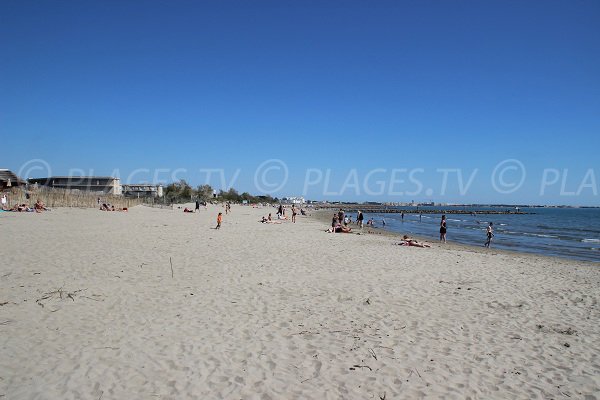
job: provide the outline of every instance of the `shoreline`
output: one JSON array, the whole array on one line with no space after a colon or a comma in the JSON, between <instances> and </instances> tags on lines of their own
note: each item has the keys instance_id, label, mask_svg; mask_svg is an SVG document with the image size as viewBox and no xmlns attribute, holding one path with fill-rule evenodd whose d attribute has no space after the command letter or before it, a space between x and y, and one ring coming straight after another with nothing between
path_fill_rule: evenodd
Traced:
<instances>
[{"instance_id":1,"label":"shoreline","mask_svg":"<svg viewBox=\"0 0 600 400\"><path fill-rule=\"evenodd\" d=\"M481 254L489 254L491 255L500 254L529 257L535 257L554 261L559 260L574 263L583 263L598 267L600 267L600 261L582 260L575 258L551 255L534 252L494 248L488 249L482 246L457 242L449 240L444 244L434 239L420 235L413 235L409 235L420 241L437 247L455 250L473 252ZM355 234L360 232L361 234L372 235L368 233L364 233L364 230L370 229L376 232L376 235L381 235L392 238L401 239L404 233L392 230L385 227L368 228L364 225L362 233L354 221L350 226ZM311 216L330 227L331 225L331 220L334 210L328 210L321 209L317 210L311 210Z\"/></svg>"}]
</instances>

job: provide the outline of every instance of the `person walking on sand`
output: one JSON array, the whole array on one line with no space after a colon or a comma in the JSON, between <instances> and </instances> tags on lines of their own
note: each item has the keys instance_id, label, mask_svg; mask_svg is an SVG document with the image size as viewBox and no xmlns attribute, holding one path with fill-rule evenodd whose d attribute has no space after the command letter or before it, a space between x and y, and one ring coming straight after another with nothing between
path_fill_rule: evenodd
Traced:
<instances>
[{"instance_id":1,"label":"person walking on sand","mask_svg":"<svg viewBox=\"0 0 600 400\"><path fill-rule=\"evenodd\" d=\"M444 215L442 215L440 226L440 241L443 241L441 242L446 243L446 235L447 229L446 220L446 216Z\"/></svg>"},{"instance_id":2,"label":"person walking on sand","mask_svg":"<svg viewBox=\"0 0 600 400\"><path fill-rule=\"evenodd\" d=\"M292 222L295 223L296 223L296 219L297 211L295 205L292 205Z\"/></svg>"},{"instance_id":3,"label":"person walking on sand","mask_svg":"<svg viewBox=\"0 0 600 400\"><path fill-rule=\"evenodd\" d=\"M493 224L491 221L488 226L486 231L487 233L487 240L484 245L485 247L490 248L492 239L494 235L493 230Z\"/></svg>"},{"instance_id":4,"label":"person walking on sand","mask_svg":"<svg viewBox=\"0 0 600 400\"><path fill-rule=\"evenodd\" d=\"M195 207L195 211L199 212L200 208L200 204L199 200L196 200Z\"/></svg>"},{"instance_id":5,"label":"person walking on sand","mask_svg":"<svg viewBox=\"0 0 600 400\"><path fill-rule=\"evenodd\" d=\"M222 221L222 212L219 212L217 218L217 227L216 225L215 229L220 229Z\"/></svg>"}]
</instances>

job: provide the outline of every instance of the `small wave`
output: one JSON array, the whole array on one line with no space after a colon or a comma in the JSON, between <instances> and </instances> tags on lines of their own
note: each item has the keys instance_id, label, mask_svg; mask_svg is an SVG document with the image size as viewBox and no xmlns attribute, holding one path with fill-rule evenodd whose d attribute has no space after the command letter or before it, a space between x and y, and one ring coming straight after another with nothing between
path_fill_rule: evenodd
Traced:
<instances>
[{"instance_id":1,"label":"small wave","mask_svg":"<svg viewBox=\"0 0 600 400\"><path fill-rule=\"evenodd\" d=\"M600 243L600 239L585 239L581 240L581 242L588 243Z\"/></svg>"},{"instance_id":2,"label":"small wave","mask_svg":"<svg viewBox=\"0 0 600 400\"><path fill-rule=\"evenodd\" d=\"M524 232L508 231L503 231L503 233L518 235L530 236L531 237L550 238L561 238L558 236L554 235L540 234Z\"/></svg>"}]
</instances>

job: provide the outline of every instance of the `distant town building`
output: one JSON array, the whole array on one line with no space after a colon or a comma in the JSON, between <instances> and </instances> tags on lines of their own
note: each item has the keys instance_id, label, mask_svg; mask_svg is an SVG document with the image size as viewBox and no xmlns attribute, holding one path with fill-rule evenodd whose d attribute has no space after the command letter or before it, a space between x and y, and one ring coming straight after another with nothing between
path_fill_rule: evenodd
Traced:
<instances>
[{"instance_id":1,"label":"distant town building","mask_svg":"<svg viewBox=\"0 0 600 400\"><path fill-rule=\"evenodd\" d=\"M163 196L163 185L143 184L122 184L122 194L126 197L134 197L138 198L149 197L159 198Z\"/></svg>"},{"instance_id":2,"label":"distant town building","mask_svg":"<svg viewBox=\"0 0 600 400\"><path fill-rule=\"evenodd\" d=\"M301 196L297 197L288 197L282 198L282 203L291 204L305 204L306 202L305 198Z\"/></svg>"},{"instance_id":3,"label":"distant town building","mask_svg":"<svg viewBox=\"0 0 600 400\"><path fill-rule=\"evenodd\" d=\"M11 171L7 169L0 169L0 190L9 189L7 188L22 186L26 184L26 182L22 180L15 174Z\"/></svg>"},{"instance_id":4,"label":"distant town building","mask_svg":"<svg viewBox=\"0 0 600 400\"><path fill-rule=\"evenodd\" d=\"M122 194L122 188L119 178L109 177L79 176L55 176L57 177L39 178L28 179L28 183L54 188L61 189L85 191L97 193L120 195Z\"/></svg>"}]
</instances>

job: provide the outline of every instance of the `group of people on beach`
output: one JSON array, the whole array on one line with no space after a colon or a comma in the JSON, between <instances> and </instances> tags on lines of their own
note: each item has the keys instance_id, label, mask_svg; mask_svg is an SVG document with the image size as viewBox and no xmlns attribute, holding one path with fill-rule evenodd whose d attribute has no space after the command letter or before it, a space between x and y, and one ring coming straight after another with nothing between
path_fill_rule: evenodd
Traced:
<instances>
[{"instance_id":1,"label":"group of people on beach","mask_svg":"<svg viewBox=\"0 0 600 400\"><path fill-rule=\"evenodd\" d=\"M326 231L334 233L348 233L353 232L349 226L352 222L352 218L350 215L346 215L343 209L340 209L332 218L331 227ZM440 242L445 243L447 242L446 236L447 234L447 220L446 215L442 215L439 228L439 238ZM487 241L483 245L488 248L491 246L492 239L494 236L493 227L493 223L489 222L486 232ZM356 219L356 223L361 229L363 226L364 216L362 212L358 209ZM423 245L412 238L411 240L404 240L408 245L420 247L429 247L429 245ZM375 228L375 220L371 217L366 224L367 227ZM385 219L382 218L381 223L384 228L386 225ZM401 217L404 221L404 212L402 212ZM422 217L420 213L419 217L420 221Z\"/></svg>"},{"instance_id":2,"label":"group of people on beach","mask_svg":"<svg viewBox=\"0 0 600 400\"><path fill-rule=\"evenodd\" d=\"M1 198L1 206L0 210L4 211L13 212L33 212L40 213L44 211L50 211L50 209L46 207L45 203L39 199L37 200L35 204L31 207L26 203L17 204L11 207L8 206L8 199L6 195L7 194L3 194Z\"/></svg>"},{"instance_id":3,"label":"group of people on beach","mask_svg":"<svg viewBox=\"0 0 600 400\"><path fill-rule=\"evenodd\" d=\"M114 211L127 212L129 208L125 207L121 208L117 208L109 203L102 203L101 207L100 205L100 210L103 211Z\"/></svg>"}]
</instances>

